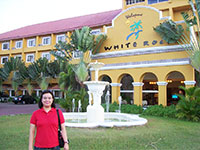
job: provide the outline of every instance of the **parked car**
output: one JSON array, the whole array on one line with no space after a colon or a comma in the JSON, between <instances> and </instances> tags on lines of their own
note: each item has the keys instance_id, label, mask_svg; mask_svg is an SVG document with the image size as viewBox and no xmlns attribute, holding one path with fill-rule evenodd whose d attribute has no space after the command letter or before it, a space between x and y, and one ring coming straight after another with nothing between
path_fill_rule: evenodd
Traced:
<instances>
[{"instance_id":1,"label":"parked car","mask_svg":"<svg viewBox=\"0 0 200 150\"><path fill-rule=\"evenodd\" d=\"M20 103L25 104L35 104L36 103L36 99L33 97L29 95L22 95L15 97L13 100L14 103L16 104Z\"/></svg>"},{"instance_id":2,"label":"parked car","mask_svg":"<svg viewBox=\"0 0 200 150\"><path fill-rule=\"evenodd\" d=\"M13 98L13 102L16 104L20 103L25 104L25 101L22 101L22 96L24 95L19 95L21 96L17 96Z\"/></svg>"},{"instance_id":3,"label":"parked car","mask_svg":"<svg viewBox=\"0 0 200 150\"><path fill-rule=\"evenodd\" d=\"M0 102L7 102L9 98L9 95L3 92L0 92Z\"/></svg>"}]
</instances>

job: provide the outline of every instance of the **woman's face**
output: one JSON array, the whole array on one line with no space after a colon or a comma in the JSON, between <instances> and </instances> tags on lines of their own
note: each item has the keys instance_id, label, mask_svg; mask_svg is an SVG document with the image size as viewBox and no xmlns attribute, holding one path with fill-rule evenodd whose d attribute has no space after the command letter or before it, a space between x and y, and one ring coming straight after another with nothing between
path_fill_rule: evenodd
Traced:
<instances>
[{"instance_id":1,"label":"woman's face","mask_svg":"<svg viewBox=\"0 0 200 150\"><path fill-rule=\"evenodd\" d=\"M51 107L51 106L53 102L53 98L51 94L49 93L45 93L42 97L42 101L43 107Z\"/></svg>"}]
</instances>

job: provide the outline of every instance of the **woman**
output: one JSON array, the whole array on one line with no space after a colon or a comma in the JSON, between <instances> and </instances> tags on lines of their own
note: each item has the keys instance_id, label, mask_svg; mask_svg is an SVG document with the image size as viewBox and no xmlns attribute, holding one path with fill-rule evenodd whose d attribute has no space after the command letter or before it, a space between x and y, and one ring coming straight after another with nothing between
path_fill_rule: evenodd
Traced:
<instances>
[{"instance_id":1,"label":"woman","mask_svg":"<svg viewBox=\"0 0 200 150\"><path fill-rule=\"evenodd\" d=\"M58 121L57 112L55 108L54 97L51 91L43 91L40 98L38 105L40 109L36 110L32 115L30 122L30 126L29 143L29 150L33 150L33 144L35 132L36 132L35 142L34 146L34 150L47 150L45 149L52 150L60 150L58 139ZM64 118L62 113L59 109L60 122L61 122L62 135L65 142L64 149L65 150L69 150L68 140L64 123Z\"/></svg>"}]
</instances>

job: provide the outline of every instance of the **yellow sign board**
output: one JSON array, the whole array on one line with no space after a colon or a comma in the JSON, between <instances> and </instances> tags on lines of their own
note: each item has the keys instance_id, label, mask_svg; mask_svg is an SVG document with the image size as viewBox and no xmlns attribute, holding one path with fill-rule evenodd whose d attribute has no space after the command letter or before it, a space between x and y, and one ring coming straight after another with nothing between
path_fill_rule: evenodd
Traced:
<instances>
[{"instance_id":1,"label":"yellow sign board","mask_svg":"<svg viewBox=\"0 0 200 150\"><path fill-rule=\"evenodd\" d=\"M106 26L105 31L108 37L106 41L104 43L102 47L101 52L107 52L123 50L135 49L146 48L150 47L163 46L167 44L160 38L160 37L153 29L153 27L156 27L161 22L162 16L162 12L154 8L146 6L136 6L123 11L117 16L113 19L112 25L111 27L107 27Z\"/></svg>"}]
</instances>

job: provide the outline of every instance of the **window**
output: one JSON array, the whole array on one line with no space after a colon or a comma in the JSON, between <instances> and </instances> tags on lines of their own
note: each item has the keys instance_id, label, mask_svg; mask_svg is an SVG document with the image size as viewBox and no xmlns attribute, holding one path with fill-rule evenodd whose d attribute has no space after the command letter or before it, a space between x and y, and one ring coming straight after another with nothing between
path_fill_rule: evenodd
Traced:
<instances>
[{"instance_id":1,"label":"window","mask_svg":"<svg viewBox=\"0 0 200 150\"><path fill-rule=\"evenodd\" d=\"M66 56L62 53L62 52L58 51L57 50L56 54L62 57ZM57 60L57 57L55 57L55 60ZM64 54L65 52L63 50Z\"/></svg>"},{"instance_id":2,"label":"window","mask_svg":"<svg viewBox=\"0 0 200 150\"><path fill-rule=\"evenodd\" d=\"M159 2L169 1L167 0L148 0L148 4L161 3Z\"/></svg>"},{"instance_id":3,"label":"window","mask_svg":"<svg viewBox=\"0 0 200 150\"><path fill-rule=\"evenodd\" d=\"M101 30L99 29L94 29L96 30L92 30L90 33L90 34L95 35L97 35L101 33Z\"/></svg>"},{"instance_id":4,"label":"window","mask_svg":"<svg viewBox=\"0 0 200 150\"><path fill-rule=\"evenodd\" d=\"M42 40L42 44L45 45L50 45L51 43L51 37L43 37Z\"/></svg>"},{"instance_id":5,"label":"window","mask_svg":"<svg viewBox=\"0 0 200 150\"><path fill-rule=\"evenodd\" d=\"M58 43L60 41L65 42L65 38L67 37L63 34L61 35L57 35L56 39L56 43Z\"/></svg>"},{"instance_id":6,"label":"window","mask_svg":"<svg viewBox=\"0 0 200 150\"><path fill-rule=\"evenodd\" d=\"M126 5L129 5L142 2L145 2L145 0L126 0Z\"/></svg>"},{"instance_id":7,"label":"window","mask_svg":"<svg viewBox=\"0 0 200 150\"><path fill-rule=\"evenodd\" d=\"M26 62L29 63L34 62L34 58L35 60L34 55L35 54L27 54L26 57Z\"/></svg>"},{"instance_id":8,"label":"window","mask_svg":"<svg viewBox=\"0 0 200 150\"><path fill-rule=\"evenodd\" d=\"M5 56L1 57L1 64L5 64L8 60L8 56Z\"/></svg>"},{"instance_id":9,"label":"window","mask_svg":"<svg viewBox=\"0 0 200 150\"><path fill-rule=\"evenodd\" d=\"M22 43L24 42L20 41L16 41L15 46L16 49L18 49L22 48Z\"/></svg>"},{"instance_id":10,"label":"window","mask_svg":"<svg viewBox=\"0 0 200 150\"><path fill-rule=\"evenodd\" d=\"M9 42L5 42L3 43L2 44L2 50L9 50Z\"/></svg>"},{"instance_id":11,"label":"window","mask_svg":"<svg viewBox=\"0 0 200 150\"><path fill-rule=\"evenodd\" d=\"M11 90L10 95L10 97L14 97L15 95L15 91L13 90Z\"/></svg>"},{"instance_id":12,"label":"window","mask_svg":"<svg viewBox=\"0 0 200 150\"><path fill-rule=\"evenodd\" d=\"M46 59L50 60L50 53L48 52L46 53L42 53L42 58L48 58Z\"/></svg>"},{"instance_id":13,"label":"window","mask_svg":"<svg viewBox=\"0 0 200 150\"><path fill-rule=\"evenodd\" d=\"M14 58L19 58L21 60L22 59L22 55L15 55Z\"/></svg>"},{"instance_id":14,"label":"window","mask_svg":"<svg viewBox=\"0 0 200 150\"><path fill-rule=\"evenodd\" d=\"M74 59L78 59L81 58L82 54L83 56L83 52L78 50L74 51L73 52L73 57Z\"/></svg>"},{"instance_id":15,"label":"window","mask_svg":"<svg viewBox=\"0 0 200 150\"><path fill-rule=\"evenodd\" d=\"M60 98L61 96L61 92L60 91L56 91L55 90L54 95L56 98Z\"/></svg>"},{"instance_id":16,"label":"window","mask_svg":"<svg viewBox=\"0 0 200 150\"><path fill-rule=\"evenodd\" d=\"M27 47L34 47L35 45L35 39L28 39L27 42Z\"/></svg>"}]
</instances>

